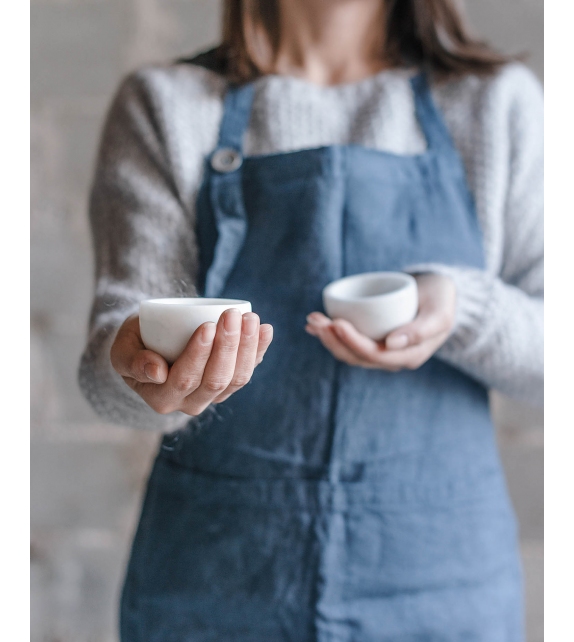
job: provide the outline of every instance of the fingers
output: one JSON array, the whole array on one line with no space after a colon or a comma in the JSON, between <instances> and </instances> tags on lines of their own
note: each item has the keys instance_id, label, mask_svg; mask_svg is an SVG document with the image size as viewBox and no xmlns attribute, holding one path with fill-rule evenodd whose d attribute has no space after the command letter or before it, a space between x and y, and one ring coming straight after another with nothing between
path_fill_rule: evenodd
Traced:
<instances>
[{"instance_id":1,"label":"fingers","mask_svg":"<svg viewBox=\"0 0 574 642\"><path fill-rule=\"evenodd\" d=\"M249 382L252 376L254 368L260 363L273 338L273 330L270 324L261 325L258 315L254 313L246 313L242 318L238 310L231 310L224 313L218 325L213 350L204 371L201 385L187 397L182 410L190 414L199 414L211 403L220 403Z\"/></svg>"},{"instance_id":2,"label":"fingers","mask_svg":"<svg viewBox=\"0 0 574 642\"><path fill-rule=\"evenodd\" d=\"M419 367L429 359L448 336L448 330L433 335L429 338L400 350L390 350L385 346L385 342L374 341L361 333L348 321L341 319L331 320L321 313L315 312L308 316L309 323L305 330L319 338L325 347L331 351L336 358L350 365L355 365L368 368L378 368L394 372L404 369L415 369Z\"/></svg>"},{"instance_id":3,"label":"fingers","mask_svg":"<svg viewBox=\"0 0 574 642\"><path fill-rule=\"evenodd\" d=\"M173 364L166 385L166 393L170 393L179 400L185 397L197 389L201 384L207 362L212 353L217 328L215 322L205 322L194 333L182 353Z\"/></svg>"},{"instance_id":4,"label":"fingers","mask_svg":"<svg viewBox=\"0 0 574 642\"><path fill-rule=\"evenodd\" d=\"M324 315L315 311L307 317L308 323L306 327L307 332L317 337L328 350L338 359L350 365L363 365L360 358L352 350L349 346L342 342L334 330L332 321Z\"/></svg>"},{"instance_id":5,"label":"fingers","mask_svg":"<svg viewBox=\"0 0 574 642\"><path fill-rule=\"evenodd\" d=\"M196 415L200 413L218 396L230 385L234 373L241 335L242 321L242 316L239 310L234 307L225 311L218 320L211 353L205 364L200 384L194 389L189 389L180 409L188 414Z\"/></svg>"},{"instance_id":6,"label":"fingers","mask_svg":"<svg viewBox=\"0 0 574 642\"><path fill-rule=\"evenodd\" d=\"M405 365L386 358L386 351L383 344L375 341L358 332L349 322L341 319L337 319L333 321L332 329L337 338L340 342L354 357L356 364L347 359L346 362L368 368L373 368L384 369L395 372L401 369Z\"/></svg>"},{"instance_id":7,"label":"fingers","mask_svg":"<svg viewBox=\"0 0 574 642\"><path fill-rule=\"evenodd\" d=\"M416 369L425 363L445 340L448 333L440 333L422 342L405 348L401 350L390 350L386 348L384 342L375 342L360 333L347 321L338 319L333 322L334 330L341 342L357 355L364 367L376 367L394 372L404 369Z\"/></svg>"},{"instance_id":8,"label":"fingers","mask_svg":"<svg viewBox=\"0 0 574 642\"><path fill-rule=\"evenodd\" d=\"M349 321L342 319L335 319L333 322L333 330L337 337L362 360L373 361L384 348L381 342L377 342L358 331Z\"/></svg>"},{"instance_id":9,"label":"fingers","mask_svg":"<svg viewBox=\"0 0 574 642\"><path fill-rule=\"evenodd\" d=\"M273 338L273 327L269 324L260 325L259 334L259 342L256 355L256 365L260 364Z\"/></svg>"},{"instance_id":10,"label":"fingers","mask_svg":"<svg viewBox=\"0 0 574 642\"><path fill-rule=\"evenodd\" d=\"M247 384L251 379L255 365L259 341L259 335L260 321L258 315L254 313L247 313L243 315L241 334L233 376L230 383L222 393L213 399L212 403L219 403L225 400L232 394Z\"/></svg>"}]
</instances>

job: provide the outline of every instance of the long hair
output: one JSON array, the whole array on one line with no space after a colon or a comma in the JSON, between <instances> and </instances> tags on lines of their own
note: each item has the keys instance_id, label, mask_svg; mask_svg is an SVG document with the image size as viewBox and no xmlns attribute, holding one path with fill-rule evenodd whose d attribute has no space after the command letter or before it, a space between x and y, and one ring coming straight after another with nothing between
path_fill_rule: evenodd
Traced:
<instances>
[{"instance_id":1,"label":"long hair","mask_svg":"<svg viewBox=\"0 0 574 642\"><path fill-rule=\"evenodd\" d=\"M427 68L440 80L470 74L487 75L493 73L500 67L516 57L504 56L470 35L456 0L383 0L386 7L385 59L395 66L417 66ZM231 81L239 83L250 81L268 72L255 62L265 57L272 59L279 45L279 15L277 0L224 0L222 41L217 50L217 55L222 68Z\"/></svg>"}]
</instances>

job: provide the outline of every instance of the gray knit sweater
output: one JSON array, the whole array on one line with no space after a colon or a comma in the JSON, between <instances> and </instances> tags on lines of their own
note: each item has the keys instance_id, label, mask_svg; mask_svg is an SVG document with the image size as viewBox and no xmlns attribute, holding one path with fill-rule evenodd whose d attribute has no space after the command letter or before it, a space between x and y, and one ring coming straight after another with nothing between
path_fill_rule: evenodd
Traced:
<instances>
[{"instance_id":1,"label":"gray knit sweater","mask_svg":"<svg viewBox=\"0 0 574 642\"><path fill-rule=\"evenodd\" d=\"M96 285L88 342L80 364L79 379L83 392L96 411L110 422L163 431L174 430L190 418L181 413L156 415L111 367L109 353L117 330L126 317L137 310L139 300L155 296L194 296L198 252L194 231L195 203L205 157L216 146L226 80L213 72L188 64L150 66L127 77L117 92L105 124L90 201L90 212L96 259ZM457 308L454 332L436 355L493 389L539 405L543 397L543 98L540 84L525 66L511 63L491 78L470 77L431 88L464 164L484 237L486 270L455 268L440 265L404 266L405 271L428 270L451 274L457 288ZM332 144L358 144L403 155L424 151L426 142L417 123L409 80L413 70L384 71L364 81L324 88L296 78L270 75L256 81L256 94L244 148L247 154L273 153Z\"/></svg>"}]
</instances>

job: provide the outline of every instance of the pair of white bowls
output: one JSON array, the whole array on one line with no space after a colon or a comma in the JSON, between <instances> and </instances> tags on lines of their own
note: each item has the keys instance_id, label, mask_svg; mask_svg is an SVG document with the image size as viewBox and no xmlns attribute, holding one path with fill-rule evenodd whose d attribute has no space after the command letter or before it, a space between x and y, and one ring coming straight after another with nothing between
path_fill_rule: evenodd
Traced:
<instances>
[{"instance_id":1,"label":"pair of white bowls","mask_svg":"<svg viewBox=\"0 0 574 642\"><path fill-rule=\"evenodd\" d=\"M393 330L413 320L418 310L418 294L416 280L406 273L392 272L373 272L346 277L333 282L326 286L322 291L324 308L331 318L343 318L352 323L358 331L375 340L380 340ZM209 321L217 322L222 313L228 308L237 308L243 314L253 310L249 301L197 297L193 298L167 298L142 301L140 305L140 331L145 347L163 356L169 363L173 363L181 353L191 336L200 325Z\"/></svg>"}]
</instances>

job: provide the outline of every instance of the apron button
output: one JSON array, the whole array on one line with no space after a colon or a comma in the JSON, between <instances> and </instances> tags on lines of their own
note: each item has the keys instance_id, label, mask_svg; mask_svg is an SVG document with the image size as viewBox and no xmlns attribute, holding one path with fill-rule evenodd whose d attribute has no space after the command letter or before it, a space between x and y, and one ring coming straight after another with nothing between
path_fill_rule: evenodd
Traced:
<instances>
[{"instance_id":1,"label":"apron button","mask_svg":"<svg viewBox=\"0 0 574 642\"><path fill-rule=\"evenodd\" d=\"M243 160L241 154L236 150L232 148L223 148L214 152L211 159L211 167L218 172L227 173L237 170L242 164Z\"/></svg>"}]
</instances>

